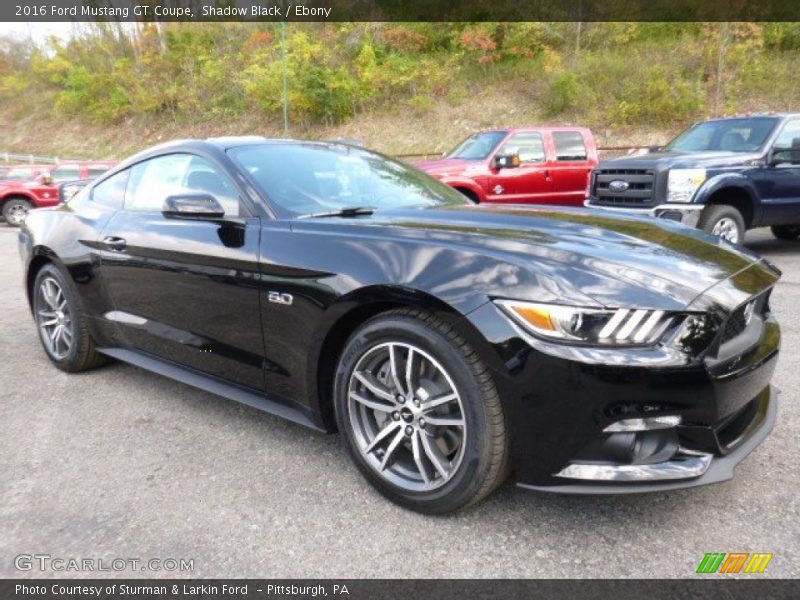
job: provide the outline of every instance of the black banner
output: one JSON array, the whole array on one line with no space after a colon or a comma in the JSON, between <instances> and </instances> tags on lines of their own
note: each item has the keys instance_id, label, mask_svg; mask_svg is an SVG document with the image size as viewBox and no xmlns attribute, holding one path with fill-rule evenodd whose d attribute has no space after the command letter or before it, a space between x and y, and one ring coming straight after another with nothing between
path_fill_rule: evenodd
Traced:
<instances>
[{"instance_id":1,"label":"black banner","mask_svg":"<svg viewBox=\"0 0 800 600\"><path fill-rule=\"evenodd\" d=\"M681 580L375 580L248 580L226 579L183 580L0 580L0 597L4 600L166 600L258 600L275 598L294 599L338 598L350 600L414 600L437 599L470 600L510 598L529 598L583 600L595 599L700 600L780 600L798 597L799 587L795 580L741 579L710 577L701 579Z\"/></svg>"},{"instance_id":2,"label":"black banner","mask_svg":"<svg viewBox=\"0 0 800 600\"><path fill-rule=\"evenodd\" d=\"M0 20L24 22L153 21L460 21L480 21L800 21L800 3L795 0L459 0L455 2L451 0L4 0L0 5Z\"/></svg>"}]
</instances>

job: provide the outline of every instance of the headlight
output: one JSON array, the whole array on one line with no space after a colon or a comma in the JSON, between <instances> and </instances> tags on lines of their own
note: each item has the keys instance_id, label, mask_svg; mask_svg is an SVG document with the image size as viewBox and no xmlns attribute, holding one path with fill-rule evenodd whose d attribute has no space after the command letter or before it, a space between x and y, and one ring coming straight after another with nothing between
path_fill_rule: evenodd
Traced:
<instances>
[{"instance_id":1,"label":"headlight","mask_svg":"<svg viewBox=\"0 0 800 600\"><path fill-rule=\"evenodd\" d=\"M706 169L671 169L668 175L667 198L667 202L690 202L698 188L702 185L706 178Z\"/></svg>"},{"instance_id":2,"label":"headlight","mask_svg":"<svg viewBox=\"0 0 800 600\"><path fill-rule=\"evenodd\" d=\"M651 344L660 339L674 319L676 315L657 310L633 309L622 308L610 310L535 303L507 300L495 300L496 304L516 322L529 332L541 338L593 345L607 345L626 346Z\"/></svg>"}]
</instances>

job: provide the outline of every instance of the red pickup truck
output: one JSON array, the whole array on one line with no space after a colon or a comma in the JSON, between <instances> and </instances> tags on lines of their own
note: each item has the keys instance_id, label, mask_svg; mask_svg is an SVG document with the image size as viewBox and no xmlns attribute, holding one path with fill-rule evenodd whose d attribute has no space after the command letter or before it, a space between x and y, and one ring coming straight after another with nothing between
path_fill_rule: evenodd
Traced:
<instances>
[{"instance_id":1,"label":"red pickup truck","mask_svg":"<svg viewBox=\"0 0 800 600\"><path fill-rule=\"evenodd\" d=\"M30 181L20 181L10 180L0 181L0 211L8 224L17 227L21 225L30 209L57 205L60 201L59 196L58 185L66 181L95 178L114 166L115 162L99 161L84 161L58 164L53 166L49 172L43 171Z\"/></svg>"},{"instance_id":2,"label":"red pickup truck","mask_svg":"<svg viewBox=\"0 0 800 600\"><path fill-rule=\"evenodd\" d=\"M578 127L537 127L488 130L476 133L465 140L441 160L418 162L414 165L478 202L529 203L582 206L587 197L591 173L598 162L596 143L590 129Z\"/></svg>"}]
</instances>

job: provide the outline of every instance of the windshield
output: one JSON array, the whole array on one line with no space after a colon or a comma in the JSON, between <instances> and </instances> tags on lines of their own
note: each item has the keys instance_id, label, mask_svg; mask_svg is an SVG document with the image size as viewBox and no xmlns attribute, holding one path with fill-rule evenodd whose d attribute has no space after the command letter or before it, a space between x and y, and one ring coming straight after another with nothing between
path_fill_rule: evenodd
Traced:
<instances>
[{"instance_id":1,"label":"windshield","mask_svg":"<svg viewBox=\"0 0 800 600\"><path fill-rule=\"evenodd\" d=\"M452 152L447 155L447 158L455 158L467 160L482 160L487 158L497 146L507 135L508 131L493 131L487 132L476 133L465 140L455 148Z\"/></svg>"},{"instance_id":2,"label":"windshield","mask_svg":"<svg viewBox=\"0 0 800 600\"><path fill-rule=\"evenodd\" d=\"M424 207L451 204L469 204L468 200L454 189L409 166L363 149L350 146L328 146L300 143L276 143L236 147L229 150L230 156L251 175L264 193L288 216L294 217L355 207L386 208Z\"/></svg>"},{"instance_id":3,"label":"windshield","mask_svg":"<svg viewBox=\"0 0 800 600\"><path fill-rule=\"evenodd\" d=\"M687 152L710 151L753 152L759 149L763 145L778 122L778 118L768 117L755 117L753 118L740 118L709 121L697 124L684 131L671 142L664 147L664 151L683 151Z\"/></svg>"},{"instance_id":4,"label":"windshield","mask_svg":"<svg viewBox=\"0 0 800 600\"><path fill-rule=\"evenodd\" d=\"M35 172L30 168L15 168L8 171L2 178L8 180L30 180L34 178Z\"/></svg>"}]
</instances>

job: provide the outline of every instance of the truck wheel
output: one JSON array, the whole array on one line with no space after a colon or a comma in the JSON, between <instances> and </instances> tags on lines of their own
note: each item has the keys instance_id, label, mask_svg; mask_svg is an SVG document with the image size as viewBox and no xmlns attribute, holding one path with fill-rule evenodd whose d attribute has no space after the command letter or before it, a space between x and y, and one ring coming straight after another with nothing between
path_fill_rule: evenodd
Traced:
<instances>
[{"instance_id":1,"label":"truck wheel","mask_svg":"<svg viewBox=\"0 0 800 600\"><path fill-rule=\"evenodd\" d=\"M28 213L34 206L27 200L19 198L12 198L3 204L2 214L8 224L13 227L18 227L22 225Z\"/></svg>"},{"instance_id":2,"label":"truck wheel","mask_svg":"<svg viewBox=\"0 0 800 600\"><path fill-rule=\"evenodd\" d=\"M698 223L698 227L704 231L722 238L732 243L738 244L743 242L746 229L742 215L735 207L723 204L709 205L703 210Z\"/></svg>"},{"instance_id":3,"label":"truck wheel","mask_svg":"<svg viewBox=\"0 0 800 600\"><path fill-rule=\"evenodd\" d=\"M772 226L771 231L775 238L782 240L791 241L797 240L800 236L800 225L785 225L783 226Z\"/></svg>"}]
</instances>

